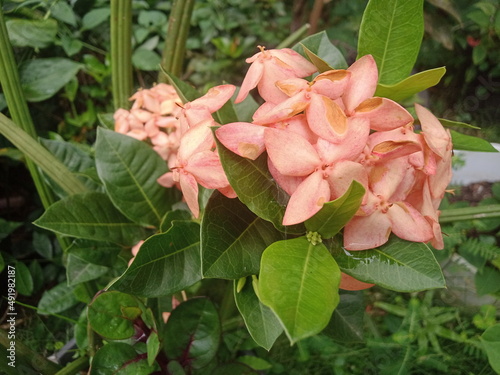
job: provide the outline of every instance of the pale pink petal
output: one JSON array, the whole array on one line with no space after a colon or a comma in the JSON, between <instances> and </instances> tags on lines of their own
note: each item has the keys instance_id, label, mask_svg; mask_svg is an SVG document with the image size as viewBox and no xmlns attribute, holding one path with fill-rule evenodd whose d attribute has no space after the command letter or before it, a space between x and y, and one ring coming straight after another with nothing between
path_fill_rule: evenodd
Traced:
<instances>
[{"instance_id":1,"label":"pale pink petal","mask_svg":"<svg viewBox=\"0 0 500 375\"><path fill-rule=\"evenodd\" d=\"M381 159L386 160L402 157L418 152L422 151L422 147L421 138L410 129L406 128L400 128L392 130L375 132L370 135L368 141L368 145L373 155L375 155Z\"/></svg>"},{"instance_id":2,"label":"pale pink petal","mask_svg":"<svg viewBox=\"0 0 500 375\"><path fill-rule=\"evenodd\" d=\"M344 228L344 247L348 250L364 250L376 248L386 243L391 232L391 221L387 215L377 210L370 215L366 216L355 216L348 222Z\"/></svg>"},{"instance_id":3,"label":"pale pink petal","mask_svg":"<svg viewBox=\"0 0 500 375\"><path fill-rule=\"evenodd\" d=\"M393 233L402 239L415 242L428 242L434 237L434 233L430 225L420 212L419 212L408 203L404 202L399 202L392 205L389 209L388 213L392 226Z\"/></svg>"},{"instance_id":4,"label":"pale pink petal","mask_svg":"<svg viewBox=\"0 0 500 375\"><path fill-rule=\"evenodd\" d=\"M268 157L268 168L273 178L281 189L283 189L287 194L291 196L295 191L300 184L306 178L302 177L292 176L287 176L280 173L273 164L271 160Z\"/></svg>"},{"instance_id":5,"label":"pale pink petal","mask_svg":"<svg viewBox=\"0 0 500 375\"><path fill-rule=\"evenodd\" d=\"M243 101L247 96L250 91L257 86L262 77L264 69L263 62L257 61L252 64L249 68L241 85L241 87L235 100L235 103L239 103Z\"/></svg>"},{"instance_id":6,"label":"pale pink petal","mask_svg":"<svg viewBox=\"0 0 500 375\"><path fill-rule=\"evenodd\" d=\"M262 125L266 124L270 124L288 119L297 114L303 111L309 104L309 95L305 92L301 92L288 99L285 95L286 100L282 101L278 104L271 110L263 116L258 118L254 117L254 123Z\"/></svg>"},{"instance_id":7,"label":"pale pink petal","mask_svg":"<svg viewBox=\"0 0 500 375\"><path fill-rule=\"evenodd\" d=\"M232 199L237 197L237 194L234 190L230 185L228 185L225 187L216 189L220 192L225 196Z\"/></svg>"},{"instance_id":8,"label":"pale pink petal","mask_svg":"<svg viewBox=\"0 0 500 375\"><path fill-rule=\"evenodd\" d=\"M264 133L264 138L267 151L269 157L278 171L284 175L295 176L305 176L313 172L317 167L321 166L322 162L313 146L306 140L297 134L283 130L267 128Z\"/></svg>"},{"instance_id":9,"label":"pale pink petal","mask_svg":"<svg viewBox=\"0 0 500 375\"><path fill-rule=\"evenodd\" d=\"M206 94L192 102L194 104L197 106L202 106L208 109L212 113L218 110L231 98L235 91L236 87L233 85L225 84L227 85L222 85L216 86L208 90Z\"/></svg>"},{"instance_id":10,"label":"pale pink petal","mask_svg":"<svg viewBox=\"0 0 500 375\"><path fill-rule=\"evenodd\" d=\"M376 284L371 284L360 281L349 275L342 272L341 274L341 278L339 287L340 289L354 291L367 289L375 285Z\"/></svg>"},{"instance_id":11,"label":"pale pink petal","mask_svg":"<svg viewBox=\"0 0 500 375\"><path fill-rule=\"evenodd\" d=\"M323 173L319 171L312 174L302 182L291 196L287 206L283 220L283 225L291 225L303 222L311 217L319 211L323 206L323 204L329 201L330 193L330 189L328 183L323 178Z\"/></svg>"},{"instance_id":12,"label":"pale pink petal","mask_svg":"<svg viewBox=\"0 0 500 375\"><path fill-rule=\"evenodd\" d=\"M194 217L198 218L199 214L198 191L198 185L194 177L190 174L182 170L179 175L179 180L184 199L186 200L186 202Z\"/></svg>"},{"instance_id":13,"label":"pale pink petal","mask_svg":"<svg viewBox=\"0 0 500 375\"><path fill-rule=\"evenodd\" d=\"M215 152L209 151L202 151L191 156L188 160L184 170L194 176L194 177L198 183L206 188L213 189L222 188L228 185L229 183L223 169L218 156Z\"/></svg>"},{"instance_id":14,"label":"pale pink petal","mask_svg":"<svg viewBox=\"0 0 500 375\"><path fill-rule=\"evenodd\" d=\"M313 81L314 82L312 87L315 92L322 95L329 97L331 99L336 99L343 95L348 84L351 76L351 72L344 70L331 70L323 73L317 76Z\"/></svg>"},{"instance_id":15,"label":"pale pink petal","mask_svg":"<svg viewBox=\"0 0 500 375\"><path fill-rule=\"evenodd\" d=\"M292 117L281 122L270 125L273 128L286 130L297 134L301 136L311 143L311 144L315 144L318 140L318 136L312 132L307 121L305 114L299 114Z\"/></svg>"},{"instance_id":16,"label":"pale pink petal","mask_svg":"<svg viewBox=\"0 0 500 375\"><path fill-rule=\"evenodd\" d=\"M269 60L265 60L264 64L265 64L262 77L257 86L259 94L264 100L274 103L279 103L286 99L287 95L282 92L276 85L275 82L295 77L294 71L287 65L275 58Z\"/></svg>"},{"instance_id":17,"label":"pale pink petal","mask_svg":"<svg viewBox=\"0 0 500 375\"><path fill-rule=\"evenodd\" d=\"M268 112L270 112L275 106L276 108L276 104L269 102L264 102L255 112L252 117L253 120L266 116Z\"/></svg>"},{"instance_id":18,"label":"pale pink petal","mask_svg":"<svg viewBox=\"0 0 500 375\"><path fill-rule=\"evenodd\" d=\"M378 79L378 69L375 61L371 55L365 55L351 65L348 69L351 73L351 78L344 94L343 98L347 111L348 115L352 114L354 110L360 103L369 98L375 93Z\"/></svg>"},{"instance_id":19,"label":"pale pink petal","mask_svg":"<svg viewBox=\"0 0 500 375\"><path fill-rule=\"evenodd\" d=\"M227 148L238 155L249 159L254 160L263 153L265 149L264 138L264 133L265 127L253 124L241 122L237 122L224 125L217 129L215 133L218 140Z\"/></svg>"},{"instance_id":20,"label":"pale pink petal","mask_svg":"<svg viewBox=\"0 0 500 375\"><path fill-rule=\"evenodd\" d=\"M310 87L309 86L309 82L303 79L299 78L292 78L288 79L279 81L276 82L276 86L284 93L289 97L290 97L296 94L300 91L305 90Z\"/></svg>"},{"instance_id":21,"label":"pale pink petal","mask_svg":"<svg viewBox=\"0 0 500 375\"><path fill-rule=\"evenodd\" d=\"M413 117L407 110L397 103L389 99L385 98L374 97L364 100L360 105L356 107L354 115L369 118L370 122L370 128L377 131L386 131L398 128L413 123Z\"/></svg>"},{"instance_id":22,"label":"pale pink petal","mask_svg":"<svg viewBox=\"0 0 500 375\"><path fill-rule=\"evenodd\" d=\"M329 182L332 195L331 200L341 197L348 189L353 181L358 181L368 192L368 174L366 168L361 164L351 161L340 161L333 166L329 171L327 180Z\"/></svg>"},{"instance_id":23,"label":"pale pink petal","mask_svg":"<svg viewBox=\"0 0 500 375\"><path fill-rule=\"evenodd\" d=\"M185 133L181 139L179 148L178 152L178 156L180 160L185 161L192 155L199 152L204 151L211 150L214 142L212 132L209 128L202 123L197 126L191 128Z\"/></svg>"},{"instance_id":24,"label":"pale pink petal","mask_svg":"<svg viewBox=\"0 0 500 375\"><path fill-rule=\"evenodd\" d=\"M405 177L407 173L407 169L413 168L408 162L407 158L398 158L379 163L371 168L369 175L370 187L375 195L379 195L387 199L395 193Z\"/></svg>"},{"instance_id":25,"label":"pale pink petal","mask_svg":"<svg viewBox=\"0 0 500 375\"><path fill-rule=\"evenodd\" d=\"M447 152L451 152L451 139L449 131L446 130L435 116L427 109L419 104L415 104L415 109L421 123L422 133L426 142L432 150L435 153L442 158L444 158Z\"/></svg>"},{"instance_id":26,"label":"pale pink petal","mask_svg":"<svg viewBox=\"0 0 500 375\"><path fill-rule=\"evenodd\" d=\"M317 94L311 94L310 104L306 111L307 121L312 131L320 137L328 141L335 143L340 143L346 135L347 129L347 117L339 106L333 101L325 96Z\"/></svg>"},{"instance_id":27,"label":"pale pink petal","mask_svg":"<svg viewBox=\"0 0 500 375\"><path fill-rule=\"evenodd\" d=\"M175 182L173 178L173 174L172 172L168 172L164 174L157 179L157 182L162 186L169 188L173 187L175 184Z\"/></svg>"},{"instance_id":28,"label":"pale pink petal","mask_svg":"<svg viewBox=\"0 0 500 375\"><path fill-rule=\"evenodd\" d=\"M297 77L306 77L316 72L317 68L310 62L301 55L295 51L291 49L287 48L279 49L270 50L269 53L274 56L278 58L283 62L293 69L294 72Z\"/></svg>"}]
</instances>

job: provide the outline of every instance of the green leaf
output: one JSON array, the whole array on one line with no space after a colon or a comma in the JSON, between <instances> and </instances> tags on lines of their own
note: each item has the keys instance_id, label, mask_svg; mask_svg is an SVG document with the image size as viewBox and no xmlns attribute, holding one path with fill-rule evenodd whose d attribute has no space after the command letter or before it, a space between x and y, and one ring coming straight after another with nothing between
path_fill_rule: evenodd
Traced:
<instances>
[{"instance_id":1,"label":"green leaf","mask_svg":"<svg viewBox=\"0 0 500 375\"><path fill-rule=\"evenodd\" d=\"M477 294L481 296L488 294L494 294L500 290L500 271L493 268L487 266L481 270L476 273L475 278L475 282Z\"/></svg>"},{"instance_id":2,"label":"green leaf","mask_svg":"<svg viewBox=\"0 0 500 375\"><path fill-rule=\"evenodd\" d=\"M395 84L391 85L378 84L375 96L388 98L397 102L400 102L420 92L438 84L446 72L446 67L440 67L417 73Z\"/></svg>"},{"instance_id":3,"label":"green leaf","mask_svg":"<svg viewBox=\"0 0 500 375\"><path fill-rule=\"evenodd\" d=\"M498 152L498 150L494 147L487 141L481 138L476 137L462 134L453 130L450 130L452 137L453 148L457 150L475 151L484 152Z\"/></svg>"},{"instance_id":4,"label":"green leaf","mask_svg":"<svg viewBox=\"0 0 500 375\"><path fill-rule=\"evenodd\" d=\"M160 343L159 338L157 332L152 331L149 336L146 343L147 347L147 357L148 365L152 366L155 361L157 355L158 355L160 348Z\"/></svg>"},{"instance_id":5,"label":"green leaf","mask_svg":"<svg viewBox=\"0 0 500 375\"><path fill-rule=\"evenodd\" d=\"M466 128L475 129L479 129L481 128L470 124L465 123L446 119L439 118L440 123L445 127L451 127Z\"/></svg>"},{"instance_id":6,"label":"green leaf","mask_svg":"<svg viewBox=\"0 0 500 375\"><path fill-rule=\"evenodd\" d=\"M95 355L92 361L92 365L89 374L92 375L147 375L155 373L159 371L159 367L157 363L153 365L148 364L145 354L138 354L131 345L119 342L111 342L103 346Z\"/></svg>"},{"instance_id":7,"label":"green leaf","mask_svg":"<svg viewBox=\"0 0 500 375\"><path fill-rule=\"evenodd\" d=\"M98 242L85 240L80 240L73 243L66 251L67 255L66 272L69 285L75 285L86 281L93 280L109 272L111 267L114 263L118 254L122 249L115 245L102 242Z\"/></svg>"},{"instance_id":8,"label":"green leaf","mask_svg":"<svg viewBox=\"0 0 500 375\"><path fill-rule=\"evenodd\" d=\"M132 62L135 67L140 70L149 71L158 71L160 67L161 61L161 57L156 52L143 48L138 48L133 52L132 57Z\"/></svg>"},{"instance_id":9,"label":"green leaf","mask_svg":"<svg viewBox=\"0 0 500 375\"><path fill-rule=\"evenodd\" d=\"M226 363L214 369L215 370L209 374L211 375L257 375L261 373L242 363L234 362L232 363Z\"/></svg>"},{"instance_id":10,"label":"green leaf","mask_svg":"<svg viewBox=\"0 0 500 375\"><path fill-rule=\"evenodd\" d=\"M8 221L2 218L0 218L0 240L1 240L9 236L14 230L23 225L23 223L21 222Z\"/></svg>"},{"instance_id":11,"label":"green leaf","mask_svg":"<svg viewBox=\"0 0 500 375\"><path fill-rule=\"evenodd\" d=\"M0 273L3 272L3 271L5 267L5 262L1 253L0 254Z\"/></svg>"},{"instance_id":12,"label":"green leaf","mask_svg":"<svg viewBox=\"0 0 500 375\"><path fill-rule=\"evenodd\" d=\"M424 31L423 6L423 0L408 1L404 0L370 0L363 15L358 42L358 58L371 53L377 63L379 74L379 82L383 84L393 84L401 81L409 75L417 58Z\"/></svg>"},{"instance_id":13,"label":"green leaf","mask_svg":"<svg viewBox=\"0 0 500 375\"><path fill-rule=\"evenodd\" d=\"M188 221L192 218L192 214L190 212L183 210L173 210L175 211L171 211L167 212L162 221L160 225L160 234L169 230L173 224L174 219L175 220L182 221Z\"/></svg>"},{"instance_id":14,"label":"green leaf","mask_svg":"<svg viewBox=\"0 0 500 375\"><path fill-rule=\"evenodd\" d=\"M174 221L172 226L167 232L150 237L145 241L130 267L126 271L110 288L137 295L147 297L154 297L170 295L188 287L201 279L201 266L199 242L200 231L198 223L185 221Z\"/></svg>"},{"instance_id":15,"label":"green leaf","mask_svg":"<svg viewBox=\"0 0 500 375\"><path fill-rule=\"evenodd\" d=\"M318 232L323 238L330 238L337 234L354 215L360 207L365 191L364 187L356 181L353 181L347 190L342 196L335 200L324 204L321 210L305 222L305 225L308 231Z\"/></svg>"},{"instance_id":16,"label":"green leaf","mask_svg":"<svg viewBox=\"0 0 500 375\"><path fill-rule=\"evenodd\" d=\"M445 287L445 281L441 269L432 252L426 244L404 241L392 235L387 244L375 249L359 251L348 251L338 246L332 248L331 250L341 270L359 280L368 283L373 283L391 290L402 292L412 292Z\"/></svg>"},{"instance_id":17,"label":"green leaf","mask_svg":"<svg viewBox=\"0 0 500 375\"><path fill-rule=\"evenodd\" d=\"M83 65L65 58L36 58L38 59L29 60L22 62L19 67L20 82L27 101L34 102L42 101L51 97L66 85L76 75Z\"/></svg>"},{"instance_id":18,"label":"green leaf","mask_svg":"<svg viewBox=\"0 0 500 375\"><path fill-rule=\"evenodd\" d=\"M333 313L332 318L323 333L342 343L358 343L364 341L364 313L365 307L363 295L363 292L359 291L344 291L340 290L340 301Z\"/></svg>"},{"instance_id":19,"label":"green leaf","mask_svg":"<svg viewBox=\"0 0 500 375\"><path fill-rule=\"evenodd\" d=\"M111 13L110 8L97 8L99 9L94 9L85 14L82 20L82 30L89 30L93 29L109 19Z\"/></svg>"},{"instance_id":20,"label":"green leaf","mask_svg":"<svg viewBox=\"0 0 500 375\"><path fill-rule=\"evenodd\" d=\"M304 233L303 225L290 226L286 227L281 224L289 197L287 193L281 189L274 180L267 167L267 153L263 154L255 160L246 159L235 154L227 149L217 139L217 148L224 171L231 185L236 192L240 201L244 203L250 210L263 219L272 222L277 229L287 233L300 234Z\"/></svg>"},{"instance_id":21,"label":"green leaf","mask_svg":"<svg viewBox=\"0 0 500 375\"><path fill-rule=\"evenodd\" d=\"M16 274L15 272L16 291L20 294L26 296L30 296L32 293L34 288L33 279L30 271L28 267L24 263L20 262L14 262Z\"/></svg>"},{"instance_id":22,"label":"green leaf","mask_svg":"<svg viewBox=\"0 0 500 375\"><path fill-rule=\"evenodd\" d=\"M147 144L126 135L102 128L98 128L96 150L96 165L99 176L103 182L110 197L114 204L123 214L136 223L158 227L164 214L171 209L171 205L179 198L175 189L167 189L158 184L157 178L168 172L166 162Z\"/></svg>"},{"instance_id":23,"label":"green leaf","mask_svg":"<svg viewBox=\"0 0 500 375\"><path fill-rule=\"evenodd\" d=\"M489 362L491 366L495 372L500 373L500 357L498 354L500 351L500 324L497 324L487 329L480 338L487 355Z\"/></svg>"},{"instance_id":24,"label":"green leaf","mask_svg":"<svg viewBox=\"0 0 500 375\"><path fill-rule=\"evenodd\" d=\"M294 50L310 60L318 69L320 73L333 69L346 69L348 66L341 52L330 41L325 31L321 32L310 36L304 39L298 44L293 47Z\"/></svg>"},{"instance_id":25,"label":"green leaf","mask_svg":"<svg viewBox=\"0 0 500 375\"><path fill-rule=\"evenodd\" d=\"M50 19L31 20L27 19L10 19L5 22L11 44L16 47L24 47L43 48L47 47L55 42L57 33L57 21Z\"/></svg>"},{"instance_id":26,"label":"green leaf","mask_svg":"<svg viewBox=\"0 0 500 375\"><path fill-rule=\"evenodd\" d=\"M472 55L472 60L474 65L478 65L485 61L488 52L484 44L479 44L473 48Z\"/></svg>"},{"instance_id":27,"label":"green leaf","mask_svg":"<svg viewBox=\"0 0 500 375\"><path fill-rule=\"evenodd\" d=\"M41 139L40 140L41 144L45 147L73 173L75 173L85 186L90 190L97 190L101 187L96 182L89 177L85 175L85 172L90 169L95 168L95 163L92 157L87 153L77 146L68 142L57 140ZM60 194L65 194L62 190ZM57 189L61 190L58 186Z\"/></svg>"},{"instance_id":28,"label":"green leaf","mask_svg":"<svg viewBox=\"0 0 500 375\"><path fill-rule=\"evenodd\" d=\"M256 216L242 203L237 199L230 199L215 191L210 198L206 207L202 222L201 231L202 271L204 277L213 278L236 279L249 275L258 274L261 254L273 242L283 239L283 235L275 229L272 224Z\"/></svg>"},{"instance_id":29,"label":"green leaf","mask_svg":"<svg viewBox=\"0 0 500 375\"><path fill-rule=\"evenodd\" d=\"M303 237L276 242L267 248L262 256L258 287L258 294L262 302L271 308L281 322L292 344L304 338L317 334L326 327L339 300L338 289L340 278L340 271L335 261L323 244L313 245Z\"/></svg>"},{"instance_id":30,"label":"green leaf","mask_svg":"<svg viewBox=\"0 0 500 375\"><path fill-rule=\"evenodd\" d=\"M115 340L121 340L131 337L135 331L133 321L140 314L139 301L133 296L115 291L108 291L97 295L88 307L88 320L93 330L105 338Z\"/></svg>"},{"instance_id":31,"label":"green leaf","mask_svg":"<svg viewBox=\"0 0 500 375\"><path fill-rule=\"evenodd\" d=\"M68 3L61 1L51 3L50 10L51 14L54 18L70 25L76 27L77 23L76 17L71 6Z\"/></svg>"},{"instance_id":32,"label":"green leaf","mask_svg":"<svg viewBox=\"0 0 500 375\"><path fill-rule=\"evenodd\" d=\"M201 96L199 92L195 88L191 86L174 75L168 72L161 67L160 67L162 72L166 75L171 85L175 88L178 95L181 99L183 103L186 103L195 100Z\"/></svg>"},{"instance_id":33,"label":"green leaf","mask_svg":"<svg viewBox=\"0 0 500 375\"><path fill-rule=\"evenodd\" d=\"M265 360L261 358L254 356L248 355L244 355L246 356L241 356L237 358L238 361L243 363L255 370L265 370L270 369L272 368L272 364Z\"/></svg>"},{"instance_id":34,"label":"green leaf","mask_svg":"<svg viewBox=\"0 0 500 375\"><path fill-rule=\"evenodd\" d=\"M39 302L38 307L38 314L54 314L62 312L70 308L78 303L78 301L73 293L74 287L67 286L66 281L62 283L57 285L53 288L44 292Z\"/></svg>"},{"instance_id":35,"label":"green leaf","mask_svg":"<svg viewBox=\"0 0 500 375\"><path fill-rule=\"evenodd\" d=\"M220 340L221 328L218 314L212 302L205 298L192 298L182 303L173 310L165 327L164 334L164 349L168 358L178 359L189 358L189 363L192 368L197 369L204 367L214 358L217 352Z\"/></svg>"},{"instance_id":36,"label":"green leaf","mask_svg":"<svg viewBox=\"0 0 500 375\"><path fill-rule=\"evenodd\" d=\"M58 233L75 237L100 241L108 241L119 244L132 246L145 236L144 229L140 226L131 222L116 209L110 200L105 194L92 192L70 196L59 201L50 206L42 216L34 222L35 225Z\"/></svg>"},{"instance_id":37,"label":"green leaf","mask_svg":"<svg viewBox=\"0 0 500 375\"><path fill-rule=\"evenodd\" d=\"M257 344L269 351L278 337L282 334L283 329L278 319L271 309L260 302L253 289L252 283L248 279L242 290L237 293L237 282L234 283L234 296L236 304L244 320L246 326L251 336Z\"/></svg>"},{"instance_id":38,"label":"green leaf","mask_svg":"<svg viewBox=\"0 0 500 375\"><path fill-rule=\"evenodd\" d=\"M229 100L217 111L214 113L214 117L217 122L221 125L239 121L238 118L235 108L234 104L233 104L232 100Z\"/></svg>"}]
</instances>

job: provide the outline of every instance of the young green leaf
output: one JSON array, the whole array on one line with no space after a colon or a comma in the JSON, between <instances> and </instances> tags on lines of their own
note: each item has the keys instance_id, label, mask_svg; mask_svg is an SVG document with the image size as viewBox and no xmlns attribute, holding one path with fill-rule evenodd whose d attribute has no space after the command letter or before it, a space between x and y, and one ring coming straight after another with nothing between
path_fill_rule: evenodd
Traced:
<instances>
[{"instance_id":1,"label":"young green leaf","mask_svg":"<svg viewBox=\"0 0 500 375\"><path fill-rule=\"evenodd\" d=\"M392 235L388 243L376 249L357 251L348 251L338 246L331 249L333 255L342 271L363 282L376 284L391 290L402 292L412 292L445 287L445 281L441 269L432 252L426 244L404 241Z\"/></svg>"},{"instance_id":2,"label":"young green leaf","mask_svg":"<svg viewBox=\"0 0 500 375\"><path fill-rule=\"evenodd\" d=\"M411 97L416 94L438 84L446 72L446 67L441 67L420 72L416 74L412 75L397 83L392 85L388 85L379 83L374 96L383 97L399 102Z\"/></svg>"},{"instance_id":3,"label":"young green leaf","mask_svg":"<svg viewBox=\"0 0 500 375\"><path fill-rule=\"evenodd\" d=\"M238 293L237 288L237 283L235 282L234 296L236 304L244 320L246 326L250 334L256 343L269 351L276 340L281 334L283 330L279 320L270 308L261 303L255 293L251 282L247 281L242 289Z\"/></svg>"},{"instance_id":4,"label":"young green leaf","mask_svg":"<svg viewBox=\"0 0 500 375\"><path fill-rule=\"evenodd\" d=\"M462 134L453 130L450 130L452 137L453 148L457 150L475 151L484 152L498 152L498 150L494 147L487 141L483 139L476 137L468 135Z\"/></svg>"},{"instance_id":5,"label":"young green leaf","mask_svg":"<svg viewBox=\"0 0 500 375\"><path fill-rule=\"evenodd\" d=\"M323 244L313 245L304 237L276 242L265 250L262 257L259 279L259 297L264 304L270 307L282 323L286 333L292 344L304 338L317 334L326 327L339 300L338 288L340 280L340 271L335 261Z\"/></svg>"},{"instance_id":6,"label":"young green leaf","mask_svg":"<svg viewBox=\"0 0 500 375\"><path fill-rule=\"evenodd\" d=\"M346 69L348 66L341 52L330 41L325 31L312 35L304 39L298 44L293 47L295 51L310 59L313 64L317 67L320 73L326 71L333 69Z\"/></svg>"},{"instance_id":7,"label":"young green leaf","mask_svg":"<svg viewBox=\"0 0 500 375\"><path fill-rule=\"evenodd\" d=\"M424 31L423 6L423 0L408 1L404 0L370 0L363 15L358 42L358 58L370 54L375 58L379 71L379 83L391 85L401 81L409 75L417 58Z\"/></svg>"},{"instance_id":8,"label":"young green leaf","mask_svg":"<svg viewBox=\"0 0 500 375\"><path fill-rule=\"evenodd\" d=\"M237 199L230 199L215 191L210 198L206 207L201 226L201 243L203 276L216 278L235 279L254 274L258 274L261 255L265 248L274 242L283 239L283 234L275 229L273 225L255 215L242 203Z\"/></svg>"},{"instance_id":9,"label":"young green leaf","mask_svg":"<svg viewBox=\"0 0 500 375\"><path fill-rule=\"evenodd\" d=\"M364 187L356 181L353 181L347 190L342 196L335 200L324 204L321 210L305 222L305 225L308 231L318 232L323 238L330 238L337 234L354 215L360 207L365 191Z\"/></svg>"}]
</instances>

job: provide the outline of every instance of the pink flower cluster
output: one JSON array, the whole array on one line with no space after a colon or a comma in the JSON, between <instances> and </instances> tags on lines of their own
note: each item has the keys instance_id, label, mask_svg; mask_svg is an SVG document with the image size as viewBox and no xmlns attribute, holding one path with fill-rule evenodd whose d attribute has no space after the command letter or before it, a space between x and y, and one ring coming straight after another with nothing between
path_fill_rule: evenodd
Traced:
<instances>
[{"instance_id":1,"label":"pink flower cluster","mask_svg":"<svg viewBox=\"0 0 500 375\"><path fill-rule=\"evenodd\" d=\"M260 47L261 51L247 60L251 65L234 102L239 103L256 87L263 103L254 114L252 123L238 122L223 125L216 130L217 139L235 154L254 160L266 150L270 172L275 180L290 196L283 220L284 226L303 222L318 212L324 203L341 197L353 181L361 183L366 191L360 209L344 229L344 247L349 250L372 249L384 244L392 233L406 241L431 242L436 249L444 248L438 217L438 207L451 177L451 135L430 111L416 103L415 108L421 128L421 133L414 132L414 118L406 109L392 100L374 96L378 79L378 69L371 55L363 56L347 69L330 70L317 75L311 80L303 79L318 72L314 65L291 49L269 50ZM131 98L136 100L130 112L120 110L115 115L117 130L143 140L147 138L167 162L171 171L157 179L163 186L180 188L193 215L199 216L198 184L210 189L217 189L229 197L237 197L223 171L210 127L218 125L212 117L233 95L236 87L224 84L213 88L200 98L182 105L169 86L159 85L151 90L142 90Z\"/></svg>"},{"instance_id":2,"label":"pink flower cluster","mask_svg":"<svg viewBox=\"0 0 500 375\"><path fill-rule=\"evenodd\" d=\"M252 123L233 123L222 126L216 132L217 139L229 149L240 156L254 159L267 150L269 170L277 182L290 196L283 220L284 226L303 222L319 211L324 203L338 198L343 195L354 180L362 184L366 191L361 207L344 229L344 247L349 250L361 250L375 248L385 243L391 232L405 240L419 242L430 242L438 249L443 247L437 209L451 178L451 137L433 114L419 104L414 105L423 131L414 133L414 120L411 114L399 104L386 98L374 97L378 79L378 71L373 56L363 56L346 70L340 69L323 72L310 81L302 79L316 72L316 67L300 55L289 49L265 51L262 47L260 52L246 61L252 63L235 102L242 101L251 89L257 87L259 94L265 101L254 114Z\"/></svg>"}]
</instances>

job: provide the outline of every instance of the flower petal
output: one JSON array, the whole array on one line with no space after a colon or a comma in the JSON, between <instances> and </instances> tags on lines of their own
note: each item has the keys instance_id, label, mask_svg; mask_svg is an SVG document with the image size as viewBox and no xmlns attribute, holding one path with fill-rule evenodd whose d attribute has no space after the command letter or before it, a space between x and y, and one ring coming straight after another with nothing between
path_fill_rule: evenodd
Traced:
<instances>
[{"instance_id":1,"label":"flower petal","mask_svg":"<svg viewBox=\"0 0 500 375\"><path fill-rule=\"evenodd\" d=\"M238 155L249 159L254 160L265 150L264 139L264 131L266 128L262 126L243 122L237 122L224 125L217 129L215 133L218 140L227 148Z\"/></svg>"},{"instance_id":2,"label":"flower petal","mask_svg":"<svg viewBox=\"0 0 500 375\"><path fill-rule=\"evenodd\" d=\"M347 110L348 115L352 114L354 110L360 103L369 98L375 93L378 79L378 71L376 63L374 59L371 55L365 55L352 64L348 69L351 73L351 77L343 97L343 100Z\"/></svg>"},{"instance_id":3,"label":"flower petal","mask_svg":"<svg viewBox=\"0 0 500 375\"><path fill-rule=\"evenodd\" d=\"M264 69L262 62L258 61L252 63L248 70L242 83L241 87L235 100L235 103L239 103L243 101L247 96L250 91L257 86L262 77Z\"/></svg>"},{"instance_id":4,"label":"flower petal","mask_svg":"<svg viewBox=\"0 0 500 375\"><path fill-rule=\"evenodd\" d=\"M388 215L376 210L371 215L365 216L354 216L346 225L344 229L344 247L348 250L364 250L376 248L386 243L391 232L391 222Z\"/></svg>"},{"instance_id":5,"label":"flower petal","mask_svg":"<svg viewBox=\"0 0 500 375\"><path fill-rule=\"evenodd\" d=\"M347 118L340 106L330 99L325 96L317 94L310 94L311 99L309 107L306 110L307 121L312 131L320 137L334 143L340 143L343 139L347 131Z\"/></svg>"},{"instance_id":6,"label":"flower petal","mask_svg":"<svg viewBox=\"0 0 500 375\"><path fill-rule=\"evenodd\" d=\"M385 98L374 97L364 100L355 110L355 116L359 116L369 118L370 122L370 128L379 131L386 131L398 128L413 123L413 117L407 110L397 103L389 99Z\"/></svg>"},{"instance_id":7,"label":"flower petal","mask_svg":"<svg viewBox=\"0 0 500 375\"><path fill-rule=\"evenodd\" d=\"M291 196L287 206L283 220L283 225L291 225L303 222L311 217L321 209L324 203L329 201L330 193L330 189L328 183L324 180L322 171L319 171L312 174L302 182Z\"/></svg>"},{"instance_id":8,"label":"flower petal","mask_svg":"<svg viewBox=\"0 0 500 375\"><path fill-rule=\"evenodd\" d=\"M185 200L194 217L198 218L199 214L198 193L198 185L194 177L190 174L184 171L180 171L179 178L180 185L182 193Z\"/></svg>"},{"instance_id":9,"label":"flower petal","mask_svg":"<svg viewBox=\"0 0 500 375\"><path fill-rule=\"evenodd\" d=\"M341 278L339 288L345 290L354 291L367 289L375 285L376 284L371 284L360 281L349 275L342 272L341 274Z\"/></svg>"},{"instance_id":10,"label":"flower petal","mask_svg":"<svg viewBox=\"0 0 500 375\"><path fill-rule=\"evenodd\" d=\"M297 134L284 130L279 130L270 128L266 128L264 134L265 145L269 156L277 170L284 175L295 176L307 176L317 168L322 162L313 146L306 140Z\"/></svg>"},{"instance_id":11,"label":"flower petal","mask_svg":"<svg viewBox=\"0 0 500 375\"><path fill-rule=\"evenodd\" d=\"M193 175L198 183L206 188L213 189L222 188L228 185L229 183L225 174L218 156L215 152L209 151L202 151L191 156L184 168L184 170Z\"/></svg>"},{"instance_id":12,"label":"flower petal","mask_svg":"<svg viewBox=\"0 0 500 375\"><path fill-rule=\"evenodd\" d=\"M389 208L388 213L392 226L393 233L402 239L415 242L428 242L434 237L434 233L428 221L412 206L408 203L404 202L399 202L394 204Z\"/></svg>"}]
</instances>

